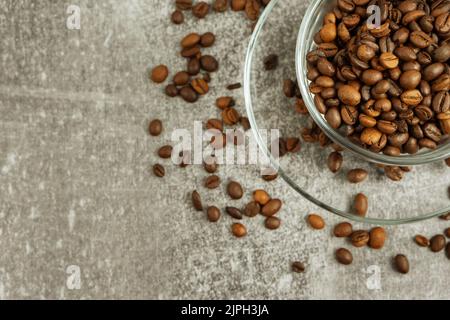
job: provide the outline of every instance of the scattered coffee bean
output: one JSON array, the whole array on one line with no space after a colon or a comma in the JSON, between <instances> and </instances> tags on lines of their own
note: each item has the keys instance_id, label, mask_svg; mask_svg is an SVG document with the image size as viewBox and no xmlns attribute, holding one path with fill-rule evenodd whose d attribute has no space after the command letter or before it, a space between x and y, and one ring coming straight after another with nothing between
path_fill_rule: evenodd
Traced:
<instances>
[{"instance_id":1,"label":"scattered coffee bean","mask_svg":"<svg viewBox=\"0 0 450 320\"><path fill-rule=\"evenodd\" d=\"M223 96L225 97L219 97L216 101L216 105L219 109L224 110L235 105L235 102L233 98L228 96Z\"/></svg>"},{"instance_id":2,"label":"scattered coffee bean","mask_svg":"<svg viewBox=\"0 0 450 320\"><path fill-rule=\"evenodd\" d=\"M174 84L170 84L166 86L165 90L165 94L170 97L175 97L178 95L178 91L177 87Z\"/></svg>"},{"instance_id":3,"label":"scattered coffee bean","mask_svg":"<svg viewBox=\"0 0 450 320\"><path fill-rule=\"evenodd\" d=\"M350 183L359 183L363 181L367 178L368 174L368 173L366 170L362 169L352 169L354 170L350 170L347 175L347 178Z\"/></svg>"},{"instance_id":4,"label":"scattered coffee bean","mask_svg":"<svg viewBox=\"0 0 450 320\"><path fill-rule=\"evenodd\" d=\"M169 145L168 145L161 147L158 151L158 156L163 159L169 159L171 157L173 148Z\"/></svg>"},{"instance_id":5,"label":"scattered coffee bean","mask_svg":"<svg viewBox=\"0 0 450 320\"><path fill-rule=\"evenodd\" d=\"M227 86L227 90L231 90L229 91L239 89L242 87L241 83L233 83L235 84L231 84Z\"/></svg>"},{"instance_id":6,"label":"scattered coffee bean","mask_svg":"<svg viewBox=\"0 0 450 320\"><path fill-rule=\"evenodd\" d=\"M264 66L266 71L268 71L276 69L278 65L278 55L274 54L271 54L264 58Z\"/></svg>"},{"instance_id":7,"label":"scattered coffee bean","mask_svg":"<svg viewBox=\"0 0 450 320\"><path fill-rule=\"evenodd\" d=\"M296 261L297 262L293 262L291 267L293 272L298 273L303 273L305 270L306 269L304 264L302 262Z\"/></svg>"},{"instance_id":8,"label":"scattered coffee bean","mask_svg":"<svg viewBox=\"0 0 450 320\"><path fill-rule=\"evenodd\" d=\"M213 5L213 9L217 12L225 12L228 8L228 0L215 0Z\"/></svg>"},{"instance_id":9,"label":"scattered coffee bean","mask_svg":"<svg viewBox=\"0 0 450 320\"><path fill-rule=\"evenodd\" d=\"M352 224L351 224L347 222L342 222L335 226L333 232L336 237L343 238L351 236L352 232L353 234L353 229Z\"/></svg>"},{"instance_id":10,"label":"scattered coffee bean","mask_svg":"<svg viewBox=\"0 0 450 320\"><path fill-rule=\"evenodd\" d=\"M156 83L160 83L164 82L167 78L169 73L167 66L163 65L158 65L152 69L151 74L150 76L152 81Z\"/></svg>"},{"instance_id":11,"label":"scattered coffee bean","mask_svg":"<svg viewBox=\"0 0 450 320\"><path fill-rule=\"evenodd\" d=\"M196 17L200 19L204 18L209 12L210 8L210 5L207 3L203 1L198 1L192 8L192 14Z\"/></svg>"},{"instance_id":12,"label":"scattered coffee bean","mask_svg":"<svg viewBox=\"0 0 450 320\"><path fill-rule=\"evenodd\" d=\"M183 23L184 21L184 15L180 10L176 10L172 13L171 18L171 20L174 24L178 25Z\"/></svg>"},{"instance_id":13,"label":"scattered coffee bean","mask_svg":"<svg viewBox=\"0 0 450 320\"><path fill-rule=\"evenodd\" d=\"M206 172L212 174L216 172L217 170L218 164L217 166L216 158L211 156L207 158L206 158L203 165Z\"/></svg>"},{"instance_id":14,"label":"scattered coffee bean","mask_svg":"<svg viewBox=\"0 0 450 320\"><path fill-rule=\"evenodd\" d=\"M343 157L341 154L341 153L335 151L330 154L328 158L327 165L331 172L336 173L341 169L343 161Z\"/></svg>"},{"instance_id":15,"label":"scattered coffee bean","mask_svg":"<svg viewBox=\"0 0 450 320\"><path fill-rule=\"evenodd\" d=\"M450 238L450 228L447 228L444 232L445 236L448 238Z\"/></svg>"},{"instance_id":16,"label":"scattered coffee bean","mask_svg":"<svg viewBox=\"0 0 450 320\"><path fill-rule=\"evenodd\" d=\"M301 145L300 140L299 138L291 137L286 139L286 148L288 152L294 153L298 153L301 149Z\"/></svg>"},{"instance_id":17,"label":"scattered coffee bean","mask_svg":"<svg viewBox=\"0 0 450 320\"><path fill-rule=\"evenodd\" d=\"M275 230L279 228L281 224L281 220L279 218L275 217L271 216L273 217L267 217L265 221L265 227L270 230Z\"/></svg>"},{"instance_id":18,"label":"scattered coffee bean","mask_svg":"<svg viewBox=\"0 0 450 320\"><path fill-rule=\"evenodd\" d=\"M247 131L252 128L251 127L249 120L247 117L241 117L240 120L241 125L245 132L246 131Z\"/></svg>"},{"instance_id":19,"label":"scattered coffee bean","mask_svg":"<svg viewBox=\"0 0 450 320\"><path fill-rule=\"evenodd\" d=\"M183 86L189 83L190 76L188 72L182 71L177 73L176 73L173 78L173 83L177 86Z\"/></svg>"},{"instance_id":20,"label":"scattered coffee bean","mask_svg":"<svg viewBox=\"0 0 450 320\"><path fill-rule=\"evenodd\" d=\"M394 260L397 271L403 274L407 274L408 273L410 269L409 262L406 256L401 254L400 254L396 256L395 256Z\"/></svg>"},{"instance_id":21,"label":"scattered coffee bean","mask_svg":"<svg viewBox=\"0 0 450 320\"><path fill-rule=\"evenodd\" d=\"M211 175L205 179L205 183L204 184L206 188L211 189L215 189L219 187L220 185L220 177L219 177L216 175Z\"/></svg>"},{"instance_id":22,"label":"scattered coffee bean","mask_svg":"<svg viewBox=\"0 0 450 320\"><path fill-rule=\"evenodd\" d=\"M257 190L253 192L253 197L256 202L263 206L267 204L270 200L271 199L269 195L266 191L262 190Z\"/></svg>"},{"instance_id":23,"label":"scattered coffee bean","mask_svg":"<svg viewBox=\"0 0 450 320\"><path fill-rule=\"evenodd\" d=\"M344 248L341 248L337 250L335 255L337 260L340 264L346 265L350 265L353 261L353 257L351 252L348 250Z\"/></svg>"},{"instance_id":24,"label":"scattered coffee bean","mask_svg":"<svg viewBox=\"0 0 450 320\"><path fill-rule=\"evenodd\" d=\"M239 208L231 207L226 207L226 209L225 209L228 214L229 215L233 218L239 220L241 220L243 217L241 210L237 209Z\"/></svg>"},{"instance_id":25,"label":"scattered coffee bean","mask_svg":"<svg viewBox=\"0 0 450 320\"><path fill-rule=\"evenodd\" d=\"M211 47L215 42L215 36L213 33L209 32L203 34L200 39L200 43L202 47Z\"/></svg>"},{"instance_id":26,"label":"scattered coffee bean","mask_svg":"<svg viewBox=\"0 0 450 320\"><path fill-rule=\"evenodd\" d=\"M200 71L200 63L199 59L195 58L193 58L189 60L187 66L187 72L191 75L197 75Z\"/></svg>"},{"instance_id":27,"label":"scattered coffee bean","mask_svg":"<svg viewBox=\"0 0 450 320\"><path fill-rule=\"evenodd\" d=\"M233 11L243 11L245 8L247 0L231 0L231 7Z\"/></svg>"},{"instance_id":28,"label":"scattered coffee bean","mask_svg":"<svg viewBox=\"0 0 450 320\"><path fill-rule=\"evenodd\" d=\"M277 199L271 199L267 204L263 206L261 212L263 216L269 217L274 215L278 213L280 210L282 206L282 204L281 200Z\"/></svg>"},{"instance_id":29,"label":"scattered coffee bean","mask_svg":"<svg viewBox=\"0 0 450 320\"><path fill-rule=\"evenodd\" d=\"M414 239L417 245L421 246L422 247L428 247L430 243L430 241L425 236L421 235L416 235Z\"/></svg>"},{"instance_id":30,"label":"scattered coffee bean","mask_svg":"<svg viewBox=\"0 0 450 320\"><path fill-rule=\"evenodd\" d=\"M193 0L176 0L176 6L178 10L188 10L192 9L193 4Z\"/></svg>"},{"instance_id":31,"label":"scattered coffee bean","mask_svg":"<svg viewBox=\"0 0 450 320\"><path fill-rule=\"evenodd\" d=\"M218 70L219 65L216 59L213 57L209 55L205 55L200 58L200 65L203 70L210 72L214 72Z\"/></svg>"},{"instance_id":32,"label":"scattered coffee bean","mask_svg":"<svg viewBox=\"0 0 450 320\"><path fill-rule=\"evenodd\" d=\"M246 227L242 224L238 223L234 223L232 226L232 232L234 236L239 238L244 237L247 235L247 231Z\"/></svg>"},{"instance_id":33,"label":"scattered coffee bean","mask_svg":"<svg viewBox=\"0 0 450 320\"><path fill-rule=\"evenodd\" d=\"M356 195L354 201L354 205L353 207L356 215L363 217L364 217L367 215L368 207L368 200L367 196L362 193L360 193Z\"/></svg>"},{"instance_id":34,"label":"scattered coffee bean","mask_svg":"<svg viewBox=\"0 0 450 320\"><path fill-rule=\"evenodd\" d=\"M444 236L442 235L434 235L430 240L430 248L432 252L439 252L443 250L446 244L446 240Z\"/></svg>"},{"instance_id":35,"label":"scattered coffee bean","mask_svg":"<svg viewBox=\"0 0 450 320\"><path fill-rule=\"evenodd\" d=\"M370 237L369 232L368 232L364 230L357 230L359 231L354 231L351 236L351 242L353 246L358 247L362 247L367 245L370 239Z\"/></svg>"},{"instance_id":36,"label":"scattered coffee bean","mask_svg":"<svg viewBox=\"0 0 450 320\"><path fill-rule=\"evenodd\" d=\"M276 180L278 178L278 174L274 174L270 175L262 175L263 180L267 181L268 182Z\"/></svg>"},{"instance_id":37,"label":"scattered coffee bean","mask_svg":"<svg viewBox=\"0 0 450 320\"><path fill-rule=\"evenodd\" d=\"M153 167L153 172L156 177L160 177L161 178L165 176L165 169L162 165L158 164L155 164Z\"/></svg>"},{"instance_id":38,"label":"scattered coffee bean","mask_svg":"<svg viewBox=\"0 0 450 320\"><path fill-rule=\"evenodd\" d=\"M220 210L216 207L215 206L211 206L207 208L207 217L210 222L216 222L220 219L221 215L221 214Z\"/></svg>"},{"instance_id":39,"label":"scattered coffee bean","mask_svg":"<svg viewBox=\"0 0 450 320\"><path fill-rule=\"evenodd\" d=\"M149 125L149 131L150 135L154 136L158 136L161 134L163 126L162 127L162 122L158 119L154 119L156 120L152 120Z\"/></svg>"},{"instance_id":40,"label":"scattered coffee bean","mask_svg":"<svg viewBox=\"0 0 450 320\"><path fill-rule=\"evenodd\" d=\"M231 107L230 108L226 108L226 109L222 111L222 117L223 121L226 125L230 125L230 126L234 125L238 123L240 119L240 115L238 111L235 108Z\"/></svg>"},{"instance_id":41,"label":"scattered coffee bean","mask_svg":"<svg viewBox=\"0 0 450 320\"><path fill-rule=\"evenodd\" d=\"M196 190L194 192L193 190L191 197L194 208L198 211L203 211L203 207L200 195Z\"/></svg>"},{"instance_id":42,"label":"scattered coffee bean","mask_svg":"<svg viewBox=\"0 0 450 320\"><path fill-rule=\"evenodd\" d=\"M373 249L381 249L384 245L386 238L386 231L381 227L376 227L372 229L371 229L370 233L369 246Z\"/></svg>"},{"instance_id":43,"label":"scattered coffee bean","mask_svg":"<svg viewBox=\"0 0 450 320\"><path fill-rule=\"evenodd\" d=\"M322 230L325 226L325 222L322 217L316 214L311 214L307 216L307 220L310 226L314 229L318 230Z\"/></svg>"},{"instance_id":44,"label":"scattered coffee bean","mask_svg":"<svg viewBox=\"0 0 450 320\"><path fill-rule=\"evenodd\" d=\"M244 213L247 217L254 217L258 215L261 211L261 207L259 203L255 201L253 201L249 203L245 206Z\"/></svg>"},{"instance_id":45,"label":"scattered coffee bean","mask_svg":"<svg viewBox=\"0 0 450 320\"><path fill-rule=\"evenodd\" d=\"M186 86L182 88L181 89L179 92L180 96L184 99L183 100L189 103L193 103L197 101L198 99L198 95L196 91L190 86Z\"/></svg>"},{"instance_id":46,"label":"scattered coffee bean","mask_svg":"<svg viewBox=\"0 0 450 320\"><path fill-rule=\"evenodd\" d=\"M387 166L384 168L385 174L386 176L393 181L398 181L402 180L404 175L404 171L400 168L396 166Z\"/></svg>"},{"instance_id":47,"label":"scattered coffee bean","mask_svg":"<svg viewBox=\"0 0 450 320\"><path fill-rule=\"evenodd\" d=\"M233 199L237 200L242 198L243 194L243 189L241 185L238 182L232 181L228 183L227 188L228 195Z\"/></svg>"}]
</instances>

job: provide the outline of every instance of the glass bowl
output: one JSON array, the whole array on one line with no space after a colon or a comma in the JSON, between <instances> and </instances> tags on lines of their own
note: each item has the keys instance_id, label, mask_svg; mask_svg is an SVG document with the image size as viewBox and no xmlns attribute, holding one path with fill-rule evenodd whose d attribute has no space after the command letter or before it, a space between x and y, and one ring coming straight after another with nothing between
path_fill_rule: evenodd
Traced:
<instances>
[{"instance_id":1,"label":"glass bowl","mask_svg":"<svg viewBox=\"0 0 450 320\"><path fill-rule=\"evenodd\" d=\"M340 216L357 221L383 225L407 223L423 220L450 212L450 199L448 194L450 182L450 170L442 160L449 156L448 144L434 151L426 151L413 156L390 157L373 153L351 143L329 126L320 113L316 111L305 74L304 57L313 45L312 37L318 29L327 6L334 1L323 0L307 2L303 0L272 0L261 15L250 41L245 62L244 86L246 109L253 133L261 150L270 160L273 167L277 168L281 177L297 192L320 207ZM327 157L334 149L303 141L300 133L303 128L311 127L314 123L333 141L345 147L343 165L340 171L334 175L327 167ZM261 132L277 128L283 137L293 137L300 138L302 142L302 150L297 153L290 153L279 159L272 156L270 152L270 143ZM311 116L304 116L295 111L295 99L288 99L283 92L283 79L295 80L296 77L307 108ZM403 166L413 165L400 182L391 181L385 176L384 170L374 163L379 163ZM366 218L353 214L353 200L357 193L363 193L369 198L369 210ZM355 184L349 183L346 178L348 171L357 168L365 169L370 175L363 183ZM278 68L268 71L264 69L264 59L271 54L278 55Z\"/></svg>"}]
</instances>

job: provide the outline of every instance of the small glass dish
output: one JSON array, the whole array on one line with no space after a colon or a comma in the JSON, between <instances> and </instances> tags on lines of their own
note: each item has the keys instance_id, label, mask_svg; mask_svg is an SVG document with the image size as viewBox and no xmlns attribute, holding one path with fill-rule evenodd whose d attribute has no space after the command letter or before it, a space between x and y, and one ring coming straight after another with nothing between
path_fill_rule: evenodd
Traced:
<instances>
[{"instance_id":1,"label":"small glass dish","mask_svg":"<svg viewBox=\"0 0 450 320\"><path fill-rule=\"evenodd\" d=\"M280 176L297 192L319 206L333 213L353 220L375 224L399 224L423 220L450 212L449 188L450 184L450 170L442 160L450 156L450 143L442 144L438 149L413 155L394 157L373 153L354 144L331 128L320 113L316 110L306 77L306 55L313 46L312 38L319 28L324 14L336 2L324 0L311 1L311 4L303 0L272 0L261 15L250 41L245 64L244 85L246 108L254 135L261 149L271 161L273 166L279 169ZM327 167L327 157L333 150L329 147L323 148L318 144L302 142L302 150L298 153L290 153L279 159L272 157L268 141L264 140L260 130L279 129L283 137L301 137L300 129L311 126L312 119L329 138L345 148L343 168L335 175ZM282 90L283 79L296 79L311 117L306 117L296 113L293 100L285 97ZM369 197L369 210L366 217L361 217L352 213L352 205L355 195L362 192ZM402 181L394 182L385 177L384 170L374 163L401 166L412 172L406 172ZM369 172L369 177L361 184L350 184L345 177L349 169L362 168ZM271 54L278 54L279 68L269 71L264 69L264 59Z\"/></svg>"}]
</instances>

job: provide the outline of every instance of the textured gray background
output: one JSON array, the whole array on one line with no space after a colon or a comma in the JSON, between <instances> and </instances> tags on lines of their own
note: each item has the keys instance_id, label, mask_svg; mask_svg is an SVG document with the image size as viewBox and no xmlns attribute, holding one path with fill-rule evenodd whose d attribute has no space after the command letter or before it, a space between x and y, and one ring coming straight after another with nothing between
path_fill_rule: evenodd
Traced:
<instances>
[{"instance_id":1,"label":"textured gray background","mask_svg":"<svg viewBox=\"0 0 450 320\"><path fill-rule=\"evenodd\" d=\"M0 298L232 298L273 298L288 299L339 298L349 299L406 298L450 298L450 264L443 254L435 255L426 250L419 250L410 239L418 232L430 235L440 232L449 224L436 219L419 224L389 228L389 243L383 251L353 250L355 263L348 267L337 265L333 258L334 249L346 244L330 237L330 229L316 233L306 226L304 218L308 212L322 212L330 226L338 220L298 196L281 180L269 185L259 180L257 168L221 168L220 174L224 179L235 178L242 182L247 191L246 199L253 188L264 187L286 202L282 213L283 227L275 232L265 231L261 218L248 221L249 237L237 241L230 234L231 219L225 217L217 224L207 223L204 215L192 211L188 192L197 187L204 196L204 202L224 207L229 202L220 189L207 193L200 185L205 175L201 168L189 167L185 171L167 164L167 177L162 181L152 176L149 169L156 158L154 150L168 140L173 127L192 129L193 120L204 120L217 112L214 106L215 97L225 93L225 84L239 81L249 32L249 23L238 14L227 13L219 17L212 15L196 24L190 14L183 26L170 25L168 18L173 9L171 1L144 0L60 1L5 0L0 3L0 109ZM146 69L163 62L176 71L184 68L184 61L177 56L178 40L188 31L203 31L213 30L218 36L217 45L209 51L221 56L221 69L214 77L211 93L194 105L187 105L176 99L168 99L161 93L162 87L150 84L146 77ZM65 28L66 9L69 4L81 5L82 31L72 31ZM391 256L401 251L410 257L411 273L406 277L392 271ZM66 269L72 264L81 268L81 290L68 290ZM151 138L145 132L150 118L161 118L167 128L161 138ZM367 268L372 265L380 267L381 290L370 290ZM292 274L289 264L294 260L305 261L307 268L306 274ZM242 96L236 91L239 108L244 113Z\"/></svg>"}]
</instances>

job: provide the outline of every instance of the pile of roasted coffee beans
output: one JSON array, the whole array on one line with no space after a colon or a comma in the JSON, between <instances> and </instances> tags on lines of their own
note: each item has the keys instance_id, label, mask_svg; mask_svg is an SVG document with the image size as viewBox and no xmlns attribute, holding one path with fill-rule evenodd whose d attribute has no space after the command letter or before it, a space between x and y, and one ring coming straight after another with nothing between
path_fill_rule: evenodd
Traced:
<instances>
[{"instance_id":1,"label":"pile of roasted coffee beans","mask_svg":"<svg viewBox=\"0 0 450 320\"><path fill-rule=\"evenodd\" d=\"M350 140L374 152L380 152L392 156L397 156L403 153L414 154L422 148L434 149L450 135L450 68L448 62L450 55L450 4L449 0L431 1L419 1L415 0L397 1L339 0L333 11L325 15L322 27L314 38L317 48L308 54L308 78L311 82L310 90L315 96L314 100L318 111L323 114L330 126L337 130L343 130ZM371 13L366 9L374 3L381 8L381 26L373 27L367 23Z\"/></svg>"}]
</instances>

